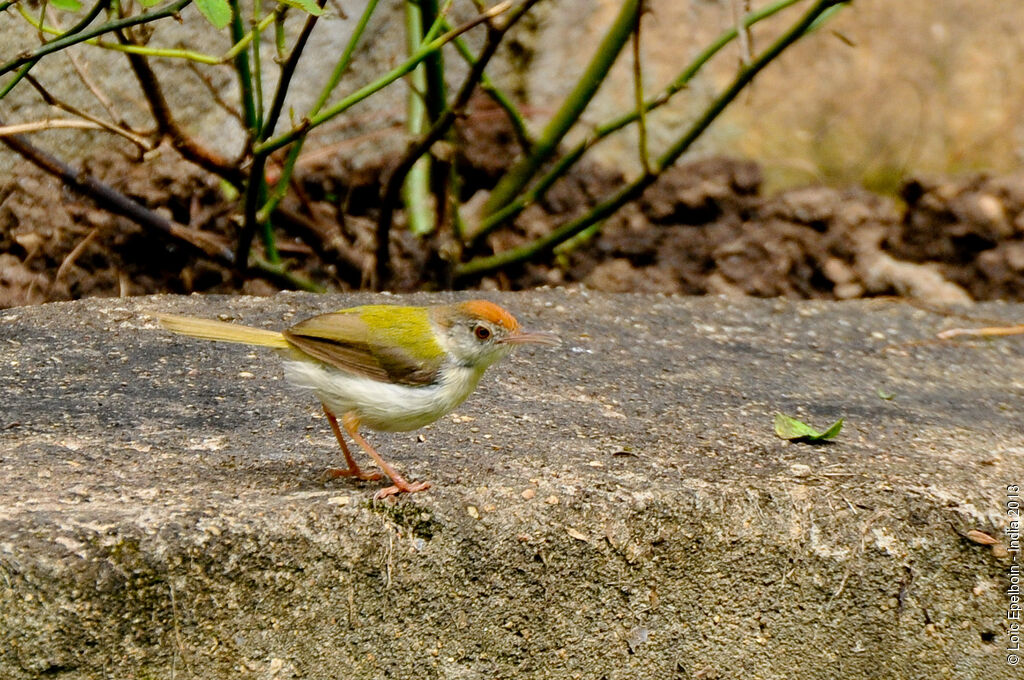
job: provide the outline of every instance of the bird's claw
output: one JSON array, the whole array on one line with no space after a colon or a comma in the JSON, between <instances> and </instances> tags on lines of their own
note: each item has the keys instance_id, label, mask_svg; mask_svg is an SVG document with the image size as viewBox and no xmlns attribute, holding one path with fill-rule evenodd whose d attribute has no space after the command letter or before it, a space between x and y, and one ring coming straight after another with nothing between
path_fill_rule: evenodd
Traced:
<instances>
[{"instance_id":1,"label":"bird's claw","mask_svg":"<svg viewBox=\"0 0 1024 680\"><path fill-rule=\"evenodd\" d=\"M400 485L394 485L381 489L374 494L373 500L380 500L401 493L413 493L429 489L432 485L428 482L406 483Z\"/></svg>"},{"instance_id":2,"label":"bird's claw","mask_svg":"<svg viewBox=\"0 0 1024 680\"><path fill-rule=\"evenodd\" d=\"M346 468L329 468L323 473L324 480L332 480L341 477L349 477L365 481L374 481L382 479L385 476L379 472L366 472L360 469L353 470Z\"/></svg>"}]
</instances>

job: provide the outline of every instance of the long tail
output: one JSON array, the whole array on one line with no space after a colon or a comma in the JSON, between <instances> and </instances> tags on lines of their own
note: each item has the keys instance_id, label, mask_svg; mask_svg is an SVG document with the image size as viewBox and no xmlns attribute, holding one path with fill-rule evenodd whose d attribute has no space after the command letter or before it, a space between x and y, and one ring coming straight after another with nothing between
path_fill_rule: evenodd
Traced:
<instances>
[{"instance_id":1,"label":"long tail","mask_svg":"<svg viewBox=\"0 0 1024 680\"><path fill-rule=\"evenodd\" d=\"M290 345L282 334L278 332L239 325L214 320L183 316L158 314L157 318L163 327L172 332L203 339L287 349Z\"/></svg>"}]
</instances>

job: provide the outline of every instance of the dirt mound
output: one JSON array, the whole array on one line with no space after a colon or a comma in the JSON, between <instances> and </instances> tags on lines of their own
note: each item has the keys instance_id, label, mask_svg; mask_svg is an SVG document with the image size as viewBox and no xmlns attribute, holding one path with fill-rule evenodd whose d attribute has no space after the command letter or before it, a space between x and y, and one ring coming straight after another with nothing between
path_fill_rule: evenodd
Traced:
<instances>
[{"instance_id":1,"label":"dirt mound","mask_svg":"<svg viewBox=\"0 0 1024 680\"><path fill-rule=\"evenodd\" d=\"M574 253L568 280L582 280L594 288L612 291L642 290L692 294L729 294L807 298L842 299L881 295L901 295L941 302L961 302L969 299L1020 298L1024 274L1024 258L1011 259L1024 248L1024 228L1008 229L1007 224L1024 224L1022 205L1002 197L1014 196L1008 187L1024 193L1024 178L951 180L933 185L931 208L911 201L903 211L895 201L857 189L840 190L826 187L805 187L765 198L759 194L760 174L754 163L715 158L675 168L636 205L611 220L594 242ZM974 187L995 182L1005 190L985 194L988 212L938 210L937 191L957 200L964 194L975 195ZM1001 265L999 279L986 273L995 258ZM990 213L1002 215L1001 232L992 229ZM990 241L957 237L982 231Z\"/></svg>"},{"instance_id":2,"label":"dirt mound","mask_svg":"<svg viewBox=\"0 0 1024 680\"><path fill-rule=\"evenodd\" d=\"M956 181L929 179L918 179L906 184L901 193L908 206L899 225L887 235L886 245L895 257L913 262L934 262L944 277L966 289L974 299L1024 299L1024 172L1000 177L979 175Z\"/></svg>"},{"instance_id":3,"label":"dirt mound","mask_svg":"<svg viewBox=\"0 0 1024 680\"><path fill-rule=\"evenodd\" d=\"M903 189L904 204L860 190L807 187L762 197L760 167L747 161L711 157L672 169L636 203L609 219L598 234L569 243L547 261L523 266L482 282L481 286L516 289L581 282L599 290L843 299L881 295L900 295L941 302L993 299L1024 300L1024 175L910 181ZM130 221L104 213L41 174L28 173L0 190L0 307L76 298L168 292L272 292L287 284L272 277L241 280L233 272L142 230ZM297 184L299 197L289 201L287 217L279 222L279 246L291 269L338 291L361 287L373 263L374 229L382 168L353 169L338 158L319 168L307 168ZM117 156L94 160L87 169L125 194L179 222L233 244L237 231L232 202L217 183L166 153L144 164ZM493 234L487 244L496 250L518 245L581 213L624 180L611 172L590 168L574 173L520 217L515 229ZM406 290L440 285L437 241L419 241L403 231L400 218L392 235L397 288ZM465 191L482 191L496 176L493 154L470 147L461 161L479 166L479 183ZM506 138L501 158L511 158Z\"/></svg>"}]
</instances>

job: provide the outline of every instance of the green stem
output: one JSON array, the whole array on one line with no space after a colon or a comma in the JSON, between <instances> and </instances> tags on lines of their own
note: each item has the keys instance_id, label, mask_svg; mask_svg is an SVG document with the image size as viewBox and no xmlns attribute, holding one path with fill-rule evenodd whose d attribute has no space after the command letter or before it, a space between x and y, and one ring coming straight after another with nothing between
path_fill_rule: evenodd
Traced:
<instances>
[{"instance_id":1,"label":"green stem","mask_svg":"<svg viewBox=\"0 0 1024 680\"><path fill-rule=\"evenodd\" d=\"M499 211L515 198L530 181L539 169L554 153L567 132L576 122L599 88L632 32L636 23L641 0L624 0L618 15L601 42L594 56L573 90L540 135L530 153L509 170L498 183L492 192L483 210L485 216Z\"/></svg>"},{"instance_id":2,"label":"green stem","mask_svg":"<svg viewBox=\"0 0 1024 680\"><path fill-rule=\"evenodd\" d=\"M27 76L29 72L39 60L38 58L22 65L11 80L0 90L0 99L2 99L23 79Z\"/></svg>"},{"instance_id":3,"label":"green stem","mask_svg":"<svg viewBox=\"0 0 1024 680\"><path fill-rule=\"evenodd\" d=\"M641 25L644 8L641 0L641 9L637 16L632 39L632 46L634 90L634 96L638 118L637 124L639 157L641 167L645 172L650 170L650 160L649 156L646 111L643 83L643 75L641 55Z\"/></svg>"},{"instance_id":4,"label":"green stem","mask_svg":"<svg viewBox=\"0 0 1024 680\"><path fill-rule=\"evenodd\" d=\"M590 136L567 152L538 181L534 186L501 209L483 220L472 234L473 245L479 244L487 235L519 214L546 194L547 190L594 146L615 132L637 121L640 116L640 111L632 111L596 128ZM644 107L646 113L660 107L669 101L676 94L684 89L705 64L713 58L720 50L736 39L738 32L736 27L731 27L710 44L667 86L658 94L645 102ZM769 17L803 0L779 0L773 4L745 16L741 25L748 27Z\"/></svg>"},{"instance_id":5,"label":"green stem","mask_svg":"<svg viewBox=\"0 0 1024 680\"><path fill-rule=\"evenodd\" d=\"M244 227L240 235L236 255L236 265L243 268L247 263L253 232L258 225L261 231L261 236L268 259L273 263L279 262L279 258L273 234L273 226L268 214L264 219L260 219L261 212L259 208L267 203L269 192L266 181L265 170L269 152L255 152L246 190L244 209ZM308 14L288 59L282 64L281 73L265 120L261 123L262 127L256 131L256 141L262 141L269 137L281 115L290 84L309 38L320 16L316 14ZM318 0L318 6L322 8L327 0Z\"/></svg>"},{"instance_id":6,"label":"green stem","mask_svg":"<svg viewBox=\"0 0 1024 680\"><path fill-rule=\"evenodd\" d=\"M433 144L448 134L458 114L464 110L488 64L495 54L503 37L539 0L525 0L507 16L500 27L488 23L484 47L463 82L454 100L433 123L429 132L414 142L399 161L384 184L381 194L381 209L377 224L376 283L380 288L388 283L390 273L388 252L389 236L399 189L404 183L404 179L417 160L429 151Z\"/></svg>"},{"instance_id":7,"label":"green stem","mask_svg":"<svg viewBox=\"0 0 1024 680\"><path fill-rule=\"evenodd\" d=\"M149 57L181 59L187 60L208 65L215 65L223 62L223 57L219 57L184 49L172 48L159 48L140 45L112 43L100 40L95 43L98 47L109 50L142 55Z\"/></svg>"},{"instance_id":8,"label":"green stem","mask_svg":"<svg viewBox=\"0 0 1024 680\"><path fill-rule=\"evenodd\" d=\"M234 57L234 66L239 82L243 119L247 134L253 139L256 135L259 127L253 81L253 76L248 53L245 48L237 52ZM242 22L242 15L238 0L229 0L232 15L229 27L233 44L237 45L247 35Z\"/></svg>"},{"instance_id":9,"label":"green stem","mask_svg":"<svg viewBox=\"0 0 1024 680\"><path fill-rule=\"evenodd\" d=\"M65 33L61 37L43 44L31 51L20 55L16 58L0 66L0 76L28 64L33 63L42 57L61 50L67 47L84 42L104 34L167 17L175 15L192 2L192 0L178 0L160 9L102 24L91 29L72 34Z\"/></svg>"},{"instance_id":10,"label":"green stem","mask_svg":"<svg viewBox=\"0 0 1024 680\"><path fill-rule=\"evenodd\" d=\"M369 0L340 59L336 64L332 73L310 111L310 115L316 115L327 102L349 65L355 50L380 0ZM257 214L257 218L260 222L267 220L283 199L294 172L295 165L305 142L306 137L300 137L289 149L278 181L273 188L269 198Z\"/></svg>"},{"instance_id":11,"label":"green stem","mask_svg":"<svg viewBox=\"0 0 1024 680\"><path fill-rule=\"evenodd\" d=\"M532 149L534 142L525 122L525 119L507 94L492 81L485 73L481 78L480 87L496 104L504 110L514 129L517 138L524 150ZM456 39L453 44L458 52L470 67L475 66L476 58L463 39Z\"/></svg>"},{"instance_id":12,"label":"green stem","mask_svg":"<svg viewBox=\"0 0 1024 680\"><path fill-rule=\"evenodd\" d=\"M99 0L81 20L69 29L59 35L64 38L80 33L105 9L109 6L110 0ZM29 72L41 58L39 55L21 66L15 75L0 91L0 99L4 98ZM0 11L5 11L12 3L5 3ZM31 19L26 16L26 20L31 24L35 25Z\"/></svg>"},{"instance_id":13,"label":"green stem","mask_svg":"<svg viewBox=\"0 0 1024 680\"><path fill-rule=\"evenodd\" d=\"M550 233L528 244L491 256L476 258L456 268L455 278L477 276L545 254L561 243L612 215L624 205L638 198L660 175L678 159L753 79L762 70L798 39L817 26L818 19L832 8L846 3L851 0L817 0L807 12L759 56L740 69L733 81L705 110L686 132L657 159L651 171L646 172L594 207L589 213L564 224Z\"/></svg>"},{"instance_id":14,"label":"green stem","mask_svg":"<svg viewBox=\"0 0 1024 680\"><path fill-rule=\"evenodd\" d=\"M275 20L276 11L266 16L259 22L225 53L220 56L215 56L184 49L174 48L159 48L142 45L111 43L100 40L88 42L104 49L137 54L152 57L182 59L210 65L217 65L233 59L251 43L255 40L256 36L263 31Z\"/></svg>"},{"instance_id":15,"label":"green stem","mask_svg":"<svg viewBox=\"0 0 1024 680\"><path fill-rule=\"evenodd\" d=\"M427 41L411 56L404 62L383 76L357 90L319 114L306 118L300 125L286 133L280 135L254 147L253 152L268 153L292 143L312 130L339 115L348 109L396 81L415 69L422 61L458 36L486 20L489 15L483 15L439 37L427 36Z\"/></svg>"},{"instance_id":16,"label":"green stem","mask_svg":"<svg viewBox=\"0 0 1024 680\"><path fill-rule=\"evenodd\" d=\"M253 96L256 107L255 118L257 129L262 129L265 125L262 60L261 55L261 32L250 31L253 37L250 53L251 51L253 83ZM261 0L253 0L253 6L254 18L260 10ZM260 138L263 138L261 133Z\"/></svg>"},{"instance_id":17,"label":"green stem","mask_svg":"<svg viewBox=\"0 0 1024 680\"><path fill-rule=\"evenodd\" d=\"M42 34L61 35L61 31L58 29L45 23L45 3L41 4L39 18L35 18L28 12L28 8L23 4L19 3L18 7L18 11L22 18L40 34L39 38L42 38Z\"/></svg>"},{"instance_id":18,"label":"green stem","mask_svg":"<svg viewBox=\"0 0 1024 680\"><path fill-rule=\"evenodd\" d=\"M430 184L430 161L428 155L424 155L416 161L410 170L403 184L401 193L409 228L414 234L421 235L432 232L435 226L429 202ZM430 60L428 59L409 74L408 79L409 85L407 97L406 129L411 137L416 138L422 134L426 126L427 107L425 99L428 86L428 81L425 69ZM419 2L415 0L406 0L405 9L407 50L412 55L422 42L424 19Z\"/></svg>"},{"instance_id":19,"label":"green stem","mask_svg":"<svg viewBox=\"0 0 1024 680\"><path fill-rule=\"evenodd\" d=\"M431 124L439 118L446 107L447 97L443 56L441 51L437 51L428 57L423 64L426 86L423 92L427 119ZM440 18L437 0L413 0L419 3L421 18L421 32L426 32L437 23ZM439 27L444 30L446 22L442 22Z\"/></svg>"}]
</instances>

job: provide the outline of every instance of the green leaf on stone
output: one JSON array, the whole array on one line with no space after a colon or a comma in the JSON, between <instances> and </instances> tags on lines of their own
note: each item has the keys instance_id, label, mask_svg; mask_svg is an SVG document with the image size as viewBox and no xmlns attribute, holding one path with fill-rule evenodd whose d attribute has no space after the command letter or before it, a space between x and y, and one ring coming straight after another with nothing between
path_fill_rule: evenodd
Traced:
<instances>
[{"instance_id":1,"label":"green leaf on stone","mask_svg":"<svg viewBox=\"0 0 1024 680\"><path fill-rule=\"evenodd\" d=\"M781 413L776 413L774 421L775 432L780 438L792 441L815 442L821 442L833 439L840 433L845 419L840 418L823 432L821 432L799 420Z\"/></svg>"}]
</instances>

